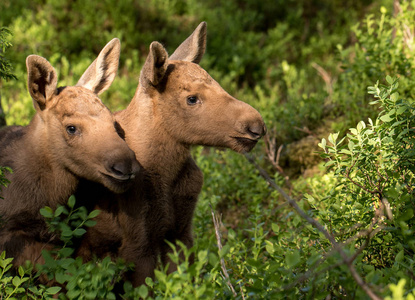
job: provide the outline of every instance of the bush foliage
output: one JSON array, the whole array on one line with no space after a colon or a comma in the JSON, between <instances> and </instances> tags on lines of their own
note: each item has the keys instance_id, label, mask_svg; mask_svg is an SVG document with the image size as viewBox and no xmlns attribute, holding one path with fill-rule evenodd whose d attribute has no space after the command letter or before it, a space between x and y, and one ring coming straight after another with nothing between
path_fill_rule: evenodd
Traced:
<instances>
[{"instance_id":1,"label":"bush foliage","mask_svg":"<svg viewBox=\"0 0 415 300\"><path fill-rule=\"evenodd\" d=\"M120 279L129 267L120 261L96 260L85 263L73 256L72 240L84 234L96 213L75 206L75 198L70 198L66 207L41 209L51 229L60 234L64 247L51 253L44 252L45 266L23 266L13 272L10 259L0 256L0 299L47 299L58 293L60 299L114 299L118 294L127 299L213 299L407 299L415 299L414 260L415 246L414 229L414 133L415 123L414 100L415 89L414 34L415 1L307 1L224 1L165 0L137 1L103 1L7 0L0 3L0 26L7 26L14 36L0 36L3 46L0 57L14 66L0 64L1 70L16 76L18 80L1 82L1 100L8 124L27 124L34 113L31 99L25 87L25 57L33 52L46 57L58 70L61 82L73 85L102 47L114 36L122 41L121 65L118 78L101 99L114 111L125 108L134 93L149 44L154 40L161 41L171 53L202 20L208 23L207 52L201 64L232 95L251 104L261 112L268 127L267 137L246 157L230 151L194 148L194 157L204 174L205 182L194 217L195 246L190 250L182 246L172 252L172 260L178 262L179 253L197 258L192 266L186 259L172 275L159 268L153 281L148 278L146 285L135 288ZM55 286L43 286L37 282L40 275L56 280ZM8 170L0 168L0 186L8 185L3 173Z\"/></svg>"}]
</instances>

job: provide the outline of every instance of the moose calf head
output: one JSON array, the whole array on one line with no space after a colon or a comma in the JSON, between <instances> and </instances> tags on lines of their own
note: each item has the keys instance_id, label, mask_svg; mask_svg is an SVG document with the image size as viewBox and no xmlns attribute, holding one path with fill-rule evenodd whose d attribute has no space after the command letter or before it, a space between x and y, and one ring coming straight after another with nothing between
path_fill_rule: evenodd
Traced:
<instances>
[{"instance_id":1,"label":"moose calf head","mask_svg":"<svg viewBox=\"0 0 415 300\"><path fill-rule=\"evenodd\" d=\"M78 177L101 183L109 189L115 192L122 192L126 190L139 167L134 154L120 136L120 129L111 113L97 96L109 87L113 80L117 71L120 48L119 39L113 39L101 52L98 57L85 72L76 86L57 87L57 73L47 60L39 56L31 55L27 58L26 63L28 71L28 86L37 113L33 121L37 124L36 130L41 131L41 136L47 137L42 146L44 151L38 151L38 153L48 153L50 159Z\"/></svg>"},{"instance_id":2,"label":"moose calf head","mask_svg":"<svg viewBox=\"0 0 415 300\"><path fill-rule=\"evenodd\" d=\"M155 115L163 119L164 129L177 140L184 144L193 144L210 146L227 147L238 152L246 152L251 150L266 132L265 125L261 116L253 107L231 96L202 68L198 65L204 53L206 46L206 23L202 22L193 33L176 50L169 59L167 52L159 42L153 42L150 46L150 52L144 65L140 77L140 84L152 98Z\"/></svg>"}]
</instances>

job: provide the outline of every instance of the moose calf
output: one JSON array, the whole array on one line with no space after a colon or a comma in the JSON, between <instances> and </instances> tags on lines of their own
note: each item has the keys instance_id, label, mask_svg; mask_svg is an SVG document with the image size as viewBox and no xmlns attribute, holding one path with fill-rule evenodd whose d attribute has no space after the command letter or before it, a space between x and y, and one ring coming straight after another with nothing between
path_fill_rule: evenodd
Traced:
<instances>
[{"instance_id":1,"label":"moose calf","mask_svg":"<svg viewBox=\"0 0 415 300\"><path fill-rule=\"evenodd\" d=\"M113 116L97 96L111 85L117 71L120 51L120 44L118 38L109 42L82 76L76 86L57 87L57 73L47 60L39 56L33 55L28 56L26 62L28 73L28 88L33 101L36 113L29 125L24 127L16 126L7 127L0 132L0 165L9 167L14 171L6 176L11 183L0 191L0 214L2 223L0 229L0 251L5 251L8 256L14 257L14 265L20 265L28 259L33 263L42 262L41 253L42 249L50 249L60 243L50 233L38 210L45 206L55 207L59 204L65 204L71 194L76 191L80 179L99 183L115 193L124 192L130 185L139 168L134 154L119 135L119 128Z\"/></svg>"},{"instance_id":2,"label":"moose calf","mask_svg":"<svg viewBox=\"0 0 415 300\"><path fill-rule=\"evenodd\" d=\"M89 230L80 249L81 254L88 256L87 249L106 249L108 254L112 250L107 248L111 243L120 244L119 253L111 253L135 264L135 270L129 278L135 287L142 284L147 276L153 276L158 256L161 255L162 262L169 265L169 271L173 271L176 267L168 258L169 246L165 241L175 244L177 239L189 247L193 246L192 219L197 199L203 185L203 176L192 157L190 149L192 145L226 147L241 153L250 151L265 133L265 125L260 114L249 105L232 97L203 69L198 65L204 53L206 45L206 23L202 22L196 29L176 50L169 58L167 52L161 44L154 42L150 45L150 51L141 72L139 84L132 101L126 109L115 114L117 120L125 132L125 140L136 156L142 167L139 177L135 179L134 186L125 193L118 195L116 200L101 201L97 208L104 211L97 217L97 225ZM107 232L112 232L105 244L100 243ZM114 231L115 223L120 226L119 231ZM108 209L110 203L118 207Z\"/></svg>"}]
</instances>

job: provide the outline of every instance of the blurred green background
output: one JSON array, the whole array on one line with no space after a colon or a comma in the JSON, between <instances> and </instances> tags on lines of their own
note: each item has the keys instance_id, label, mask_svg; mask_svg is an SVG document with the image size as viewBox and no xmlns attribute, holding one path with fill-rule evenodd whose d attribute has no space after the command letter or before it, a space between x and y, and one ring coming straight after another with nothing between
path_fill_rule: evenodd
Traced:
<instances>
[{"instance_id":1,"label":"blurred green background","mask_svg":"<svg viewBox=\"0 0 415 300\"><path fill-rule=\"evenodd\" d=\"M372 13L379 16L382 4L393 14L392 1L341 1L333 0L311 1L301 0L227 1L159 0L144 1L130 0L81 1L43 0L3 0L0 4L0 26L7 26L13 33L12 46L6 56L14 67L18 81L2 82L2 102L8 124L27 124L34 112L26 86L25 58L31 54L41 55L48 59L59 72L59 85L75 84L85 69L108 41L115 37L119 38L122 44L121 63L118 76L109 90L100 97L113 112L125 108L134 94L141 67L146 57L150 43L155 40L161 42L170 53L192 32L201 21L206 21L208 25L207 50L201 64L230 94L251 104L261 112L269 129L268 142L275 148L284 147L279 162L290 176L297 176L318 163L318 157L313 153L316 145L314 140L310 146L309 136L325 136L333 130L343 132L362 118L374 114L366 105L366 87L384 73L381 65L367 75L363 74L365 66L359 66L360 70L353 70L356 64L349 61L355 55L354 48L357 39L352 27Z\"/></svg>"}]
</instances>

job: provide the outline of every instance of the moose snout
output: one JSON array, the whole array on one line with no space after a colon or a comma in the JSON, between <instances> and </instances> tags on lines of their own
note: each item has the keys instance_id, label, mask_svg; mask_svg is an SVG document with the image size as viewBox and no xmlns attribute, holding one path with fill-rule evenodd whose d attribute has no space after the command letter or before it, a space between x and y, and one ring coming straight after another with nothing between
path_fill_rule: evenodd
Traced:
<instances>
[{"instance_id":1,"label":"moose snout","mask_svg":"<svg viewBox=\"0 0 415 300\"><path fill-rule=\"evenodd\" d=\"M140 168L139 165L135 159L134 160L130 159L122 159L116 161L108 162L108 163L106 167L107 171L116 179L124 181L125 180L129 180L134 178L136 173L139 172Z\"/></svg>"}]
</instances>

